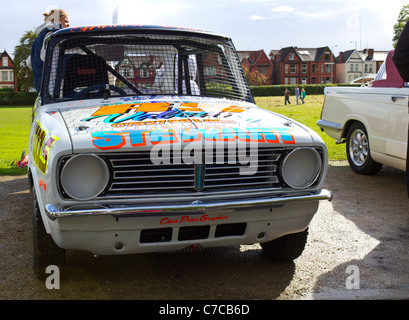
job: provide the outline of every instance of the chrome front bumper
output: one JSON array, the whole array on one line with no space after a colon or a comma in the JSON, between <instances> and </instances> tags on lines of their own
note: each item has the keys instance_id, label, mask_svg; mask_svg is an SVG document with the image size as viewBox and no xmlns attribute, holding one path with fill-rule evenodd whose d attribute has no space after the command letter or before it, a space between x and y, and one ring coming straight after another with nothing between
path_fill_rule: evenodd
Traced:
<instances>
[{"instance_id":1,"label":"chrome front bumper","mask_svg":"<svg viewBox=\"0 0 409 320\"><path fill-rule=\"evenodd\" d=\"M48 216L52 221L58 218L77 216L112 215L115 216L153 216L174 214L195 213L200 213L204 212L208 209L221 209L225 210L238 208L251 210L257 208L283 205L287 203L325 200L332 201L332 194L327 190L324 189L316 193L301 194L296 195L292 194L271 198L266 198L242 199L226 201L212 201L207 202L198 200L188 203L168 204L153 204L149 206L143 205L91 205L83 206L80 208L75 206L65 207L57 207L52 204L48 204L44 207Z\"/></svg>"}]
</instances>

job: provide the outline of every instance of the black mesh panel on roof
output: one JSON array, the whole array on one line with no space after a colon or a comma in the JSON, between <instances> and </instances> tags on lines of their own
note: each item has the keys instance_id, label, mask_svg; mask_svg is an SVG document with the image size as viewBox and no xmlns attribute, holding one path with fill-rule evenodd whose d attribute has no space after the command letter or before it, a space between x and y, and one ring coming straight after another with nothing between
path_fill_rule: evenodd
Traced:
<instances>
[{"instance_id":1,"label":"black mesh panel on roof","mask_svg":"<svg viewBox=\"0 0 409 320\"><path fill-rule=\"evenodd\" d=\"M101 36L91 35L62 38L48 53L46 64L48 74L44 75L46 92L45 97L47 102L115 96L138 95L185 95L219 97L251 101L251 94L244 76L236 53L230 41L223 39L201 37L153 34L149 35L131 34L114 34Z\"/></svg>"}]
</instances>

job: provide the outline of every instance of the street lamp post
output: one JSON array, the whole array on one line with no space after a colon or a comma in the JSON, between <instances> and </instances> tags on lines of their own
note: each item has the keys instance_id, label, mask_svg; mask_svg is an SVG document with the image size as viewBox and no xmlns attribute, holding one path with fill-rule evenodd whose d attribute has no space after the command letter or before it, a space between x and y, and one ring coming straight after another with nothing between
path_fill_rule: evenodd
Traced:
<instances>
[{"instance_id":1,"label":"street lamp post","mask_svg":"<svg viewBox=\"0 0 409 320\"><path fill-rule=\"evenodd\" d=\"M333 62L334 58L333 50L336 46L337 48L337 45L334 45L331 50L331 83L334 83L333 74L333 69L335 65L334 60Z\"/></svg>"}]
</instances>

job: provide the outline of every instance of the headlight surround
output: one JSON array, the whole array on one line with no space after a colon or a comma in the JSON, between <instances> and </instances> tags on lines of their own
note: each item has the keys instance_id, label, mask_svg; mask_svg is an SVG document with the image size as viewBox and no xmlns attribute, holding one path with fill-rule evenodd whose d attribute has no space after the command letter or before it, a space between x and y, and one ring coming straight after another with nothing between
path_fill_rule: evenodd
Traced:
<instances>
[{"instance_id":1,"label":"headlight surround","mask_svg":"<svg viewBox=\"0 0 409 320\"><path fill-rule=\"evenodd\" d=\"M281 175L285 183L292 188L297 189L304 189L309 187L314 184L318 177L321 171L322 167L322 162L321 157L318 151L312 148L298 148L293 150L285 156L281 166Z\"/></svg>"},{"instance_id":2,"label":"headlight surround","mask_svg":"<svg viewBox=\"0 0 409 320\"><path fill-rule=\"evenodd\" d=\"M60 176L61 185L65 193L70 197L77 200L89 200L99 195L107 186L109 179L109 170L104 160L95 155L85 154L87 155L77 155L66 160L62 168Z\"/></svg>"}]
</instances>

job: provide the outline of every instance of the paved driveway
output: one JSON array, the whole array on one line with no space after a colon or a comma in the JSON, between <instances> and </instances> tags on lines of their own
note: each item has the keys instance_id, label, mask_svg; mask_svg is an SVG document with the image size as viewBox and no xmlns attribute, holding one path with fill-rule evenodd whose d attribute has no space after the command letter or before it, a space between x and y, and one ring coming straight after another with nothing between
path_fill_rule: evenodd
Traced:
<instances>
[{"instance_id":1,"label":"paved driveway","mask_svg":"<svg viewBox=\"0 0 409 320\"><path fill-rule=\"evenodd\" d=\"M152 254L128 256L107 256L95 257L88 253L73 250L68 253L68 266L60 268L60 289L48 289L46 283L36 280L31 270L31 206L26 177L0 177L0 299L207 299L378 299L389 298L398 299L409 298L409 201L406 194L403 172L389 168L382 169L380 173L371 177L356 175L349 168L346 162L332 162L329 167L326 188L332 191L334 196L333 202L322 202L319 211L312 221L307 246L302 256L291 263L272 262L263 255L258 244L250 246L219 248L207 252L178 254Z\"/></svg>"}]
</instances>

